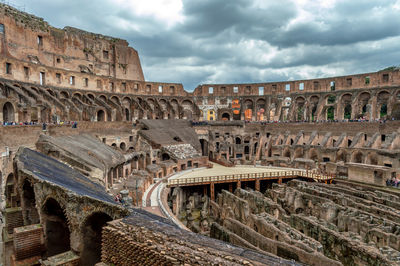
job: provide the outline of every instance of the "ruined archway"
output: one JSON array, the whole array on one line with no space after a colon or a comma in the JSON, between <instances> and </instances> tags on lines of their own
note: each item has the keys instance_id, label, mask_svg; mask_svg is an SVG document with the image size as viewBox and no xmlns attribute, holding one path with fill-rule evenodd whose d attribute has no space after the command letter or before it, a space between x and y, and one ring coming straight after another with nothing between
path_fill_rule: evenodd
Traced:
<instances>
[{"instance_id":1,"label":"ruined archway","mask_svg":"<svg viewBox=\"0 0 400 266\"><path fill-rule=\"evenodd\" d=\"M120 145L120 149L124 151L126 150L126 143L125 142L121 142Z\"/></svg>"},{"instance_id":2,"label":"ruined archway","mask_svg":"<svg viewBox=\"0 0 400 266\"><path fill-rule=\"evenodd\" d=\"M81 256L81 265L94 265L101 261L101 247L102 229L106 224L107 222L112 221L112 218L108 215L102 212L96 212L88 217L84 223L82 227L83 241L83 248Z\"/></svg>"},{"instance_id":3,"label":"ruined archway","mask_svg":"<svg viewBox=\"0 0 400 266\"><path fill-rule=\"evenodd\" d=\"M223 113L221 117L223 121L229 121L230 120L230 116L229 113Z\"/></svg>"},{"instance_id":4,"label":"ruined archway","mask_svg":"<svg viewBox=\"0 0 400 266\"><path fill-rule=\"evenodd\" d=\"M357 163L362 163L363 161L363 154L359 151L355 151L357 152L353 153L352 158L352 162Z\"/></svg>"},{"instance_id":5,"label":"ruined archway","mask_svg":"<svg viewBox=\"0 0 400 266\"><path fill-rule=\"evenodd\" d=\"M378 157L376 153L370 153L367 155L367 159L366 163L369 164L374 165L378 165Z\"/></svg>"},{"instance_id":6,"label":"ruined archway","mask_svg":"<svg viewBox=\"0 0 400 266\"><path fill-rule=\"evenodd\" d=\"M15 111L13 106L10 102L6 102L3 106L3 121L6 122L15 122Z\"/></svg>"},{"instance_id":7,"label":"ruined archway","mask_svg":"<svg viewBox=\"0 0 400 266\"><path fill-rule=\"evenodd\" d=\"M294 159L299 158L303 158L303 154L304 154L303 148L299 147L297 148L296 149L294 153Z\"/></svg>"},{"instance_id":8,"label":"ruined archway","mask_svg":"<svg viewBox=\"0 0 400 266\"><path fill-rule=\"evenodd\" d=\"M125 119L126 121L130 121L130 113L128 108L125 108Z\"/></svg>"},{"instance_id":9,"label":"ruined archway","mask_svg":"<svg viewBox=\"0 0 400 266\"><path fill-rule=\"evenodd\" d=\"M34 189L32 185L28 180L29 179L25 179L23 183L22 190L22 205L24 220L25 224L29 225L34 224L36 224L40 222L38 212L36 208L36 203Z\"/></svg>"},{"instance_id":10,"label":"ruined archway","mask_svg":"<svg viewBox=\"0 0 400 266\"><path fill-rule=\"evenodd\" d=\"M161 160L164 161L170 160L170 157L168 153L163 153L161 157Z\"/></svg>"},{"instance_id":11,"label":"ruined archway","mask_svg":"<svg viewBox=\"0 0 400 266\"><path fill-rule=\"evenodd\" d=\"M208 141L204 139L200 139L200 141L202 152L202 156L208 156Z\"/></svg>"},{"instance_id":12,"label":"ruined archway","mask_svg":"<svg viewBox=\"0 0 400 266\"><path fill-rule=\"evenodd\" d=\"M12 196L12 195L14 192L14 177L13 173L10 173L7 177L6 182L5 193L6 203L6 207L13 207Z\"/></svg>"},{"instance_id":13,"label":"ruined archway","mask_svg":"<svg viewBox=\"0 0 400 266\"><path fill-rule=\"evenodd\" d=\"M105 112L103 110L99 110L97 113L97 121L105 121Z\"/></svg>"},{"instance_id":14,"label":"ruined archway","mask_svg":"<svg viewBox=\"0 0 400 266\"><path fill-rule=\"evenodd\" d=\"M290 158L291 157L290 150L289 148L286 148L283 153L283 157L286 157Z\"/></svg>"},{"instance_id":15,"label":"ruined archway","mask_svg":"<svg viewBox=\"0 0 400 266\"><path fill-rule=\"evenodd\" d=\"M60 205L56 200L52 198L48 198L43 206L43 214L42 218L45 232L45 243L47 250L46 255L51 256L65 252L70 250L70 232L67 220L64 209Z\"/></svg>"},{"instance_id":16,"label":"ruined archway","mask_svg":"<svg viewBox=\"0 0 400 266\"><path fill-rule=\"evenodd\" d=\"M334 120L334 112L335 110L333 106L331 106L327 108L326 115L326 119L329 120Z\"/></svg>"},{"instance_id":17,"label":"ruined archway","mask_svg":"<svg viewBox=\"0 0 400 266\"><path fill-rule=\"evenodd\" d=\"M344 117L342 118L347 119L351 119L351 116L352 108L351 104L346 104L344 108Z\"/></svg>"},{"instance_id":18,"label":"ruined archway","mask_svg":"<svg viewBox=\"0 0 400 266\"><path fill-rule=\"evenodd\" d=\"M235 140L235 144L241 144L241 138L240 137L236 137Z\"/></svg>"},{"instance_id":19,"label":"ruined archway","mask_svg":"<svg viewBox=\"0 0 400 266\"><path fill-rule=\"evenodd\" d=\"M347 162L346 158L347 156L346 152L344 150L340 150L337 154L336 158L336 162L341 162L339 161L346 162Z\"/></svg>"}]
</instances>

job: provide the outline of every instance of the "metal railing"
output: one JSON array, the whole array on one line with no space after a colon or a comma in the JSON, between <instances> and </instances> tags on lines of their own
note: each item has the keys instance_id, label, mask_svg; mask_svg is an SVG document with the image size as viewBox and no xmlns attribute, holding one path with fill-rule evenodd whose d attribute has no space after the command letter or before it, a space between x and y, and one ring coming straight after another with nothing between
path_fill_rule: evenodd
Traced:
<instances>
[{"instance_id":1,"label":"metal railing","mask_svg":"<svg viewBox=\"0 0 400 266\"><path fill-rule=\"evenodd\" d=\"M312 179L319 181L327 181L335 178L334 174L321 174L314 172L302 170L291 170L287 171L277 171L257 173L238 174L222 175L213 176L193 177L184 177L173 179L168 179L168 186L181 186L198 184L207 183L230 182L245 181L251 179L278 179L283 177L287 178L294 177L300 177Z\"/></svg>"}]
</instances>

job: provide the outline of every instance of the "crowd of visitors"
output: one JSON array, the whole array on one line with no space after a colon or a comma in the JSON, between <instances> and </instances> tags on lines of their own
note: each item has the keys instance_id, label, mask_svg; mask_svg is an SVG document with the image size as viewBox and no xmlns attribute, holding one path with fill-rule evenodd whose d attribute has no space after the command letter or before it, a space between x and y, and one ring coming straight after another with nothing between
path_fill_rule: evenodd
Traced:
<instances>
[{"instance_id":1,"label":"crowd of visitors","mask_svg":"<svg viewBox=\"0 0 400 266\"><path fill-rule=\"evenodd\" d=\"M395 188L399 187L400 180L396 177L392 177L392 178L387 180L386 183L387 187L388 186L397 187Z\"/></svg>"},{"instance_id":2,"label":"crowd of visitors","mask_svg":"<svg viewBox=\"0 0 400 266\"><path fill-rule=\"evenodd\" d=\"M263 125L277 123L312 123L316 124L323 123L351 123L356 122L385 123L388 121L393 121L398 120L394 118L390 119L385 119L381 118L381 119L370 120L363 118L359 118L361 119L353 119L333 120L325 120L307 121L309 120L293 121L289 120L283 121L278 120L276 121L271 121L267 120L261 121L254 121L244 120L245 123L250 124L261 124ZM202 126L207 125L211 122L211 123L215 121L213 121L192 121L192 125L195 126ZM239 121L241 120L236 120Z\"/></svg>"},{"instance_id":3,"label":"crowd of visitors","mask_svg":"<svg viewBox=\"0 0 400 266\"><path fill-rule=\"evenodd\" d=\"M77 128L78 122L74 121L64 121L47 123L31 122L33 121L27 122L18 122L20 123L14 122L1 122L0 120L0 125L3 126L33 126L42 125L43 130L45 130L46 129L48 125L71 125L73 129L74 128Z\"/></svg>"}]
</instances>

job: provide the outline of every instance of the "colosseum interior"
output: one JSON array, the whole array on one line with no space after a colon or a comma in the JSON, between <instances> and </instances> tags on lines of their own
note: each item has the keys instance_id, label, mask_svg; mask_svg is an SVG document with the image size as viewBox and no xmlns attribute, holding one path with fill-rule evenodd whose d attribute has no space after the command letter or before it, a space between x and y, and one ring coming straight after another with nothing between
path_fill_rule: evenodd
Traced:
<instances>
[{"instance_id":1,"label":"colosseum interior","mask_svg":"<svg viewBox=\"0 0 400 266\"><path fill-rule=\"evenodd\" d=\"M394 186L400 177L400 71L392 68L372 73L318 79L244 84L201 84L192 92L185 91L182 84L145 81L138 53L123 40L68 27L61 29L50 26L45 20L0 3L0 142L1 218L0 265L329 265L400 265L400 190Z\"/></svg>"}]
</instances>

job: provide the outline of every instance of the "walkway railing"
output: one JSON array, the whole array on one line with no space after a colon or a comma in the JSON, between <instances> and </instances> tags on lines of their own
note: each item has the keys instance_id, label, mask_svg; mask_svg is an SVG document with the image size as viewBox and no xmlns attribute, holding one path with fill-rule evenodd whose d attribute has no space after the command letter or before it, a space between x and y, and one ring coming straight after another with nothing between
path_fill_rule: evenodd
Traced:
<instances>
[{"instance_id":1,"label":"walkway railing","mask_svg":"<svg viewBox=\"0 0 400 266\"><path fill-rule=\"evenodd\" d=\"M288 170L284 171L277 171L257 173L236 174L224 175L211 176L195 177L184 177L173 179L168 179L168 186L170 187L192 185L208 183L218 183L243 181L257 179L263 180L264 179L294 178L299 177L313 179L317 181L326 181L334 179L336 177L332 174L321 174L314 172L302 170Z\"/></svg>"}]
</instances>

